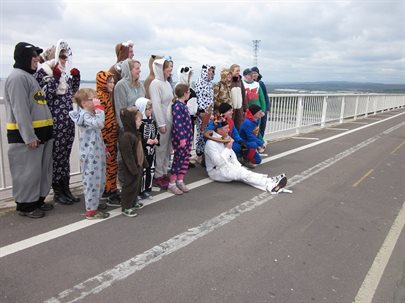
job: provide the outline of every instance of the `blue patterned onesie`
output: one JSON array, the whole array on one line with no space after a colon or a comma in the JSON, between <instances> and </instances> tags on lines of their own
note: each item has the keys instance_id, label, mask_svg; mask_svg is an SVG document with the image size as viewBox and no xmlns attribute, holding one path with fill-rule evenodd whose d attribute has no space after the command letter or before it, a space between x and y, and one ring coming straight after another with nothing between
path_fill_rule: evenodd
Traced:
<instances>
[{"instance_id":1,"label":"blue patterned onesie","mask_svg":"<svg viewBox=\"0 0 405 303\"><path fill-rule=\"evenodd\" d=\"M172 129L172 145L174 150L173 163L172 161L171 174L174 175L185 175L187 171L189 165L191 146L192 148L193 135L192 122L187 105L183 103L178 100L172 105L173 126ZM179 147L181 140L186 140L186 145L182 148Z\"/></svg>"},{"instance_id":2,"label":"blue patterned onesie","mask_svg":"<svg viewBox=\"0 0 405 303\"><path fill-rule=\"evenodd\" d=\"M99 204L99 200L104 190L106 174L106 159L105 146L102 135L101 130L104 126L105 115L103 110L96 108L95 113L90 112L83 109L69 112L70 117L80 129L79 147L80 151L80 163L82 175L86 210L87 211L97 210Z\"/></svg>"}]
</instances>

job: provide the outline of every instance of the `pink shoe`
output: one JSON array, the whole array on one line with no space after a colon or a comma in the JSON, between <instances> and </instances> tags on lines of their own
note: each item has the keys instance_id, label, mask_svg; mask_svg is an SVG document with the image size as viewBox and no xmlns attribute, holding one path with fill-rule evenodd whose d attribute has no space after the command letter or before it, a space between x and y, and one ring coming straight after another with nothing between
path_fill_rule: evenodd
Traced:
<instances>
[{"instance_id":1,"label":"pink shoe","mask_svg":"<svg viewBox=\"0 0 405 303\"><path fill-rule=\"evenodd\" d=\"M180 182L178 180L176 184L179 189L184 193L190 192L189 191L189 190L185 184L184 182Z\"/></svg>"},{"instance_id":2,"label":"pink shoe","mask_svg":"<svg viewBox=\"0 0 405 303\"><path fill-rule=\"evenodd\" d=\"M175 185L171 186L168 186L167 190L172 193L176 195L182 195L183 193L183 191L182 191Z\"/></svg>"},{"instance_id":3,"label":"pink shoe","mask_svg":"<svg viewBox=\"0 0 405 303\"><path fill-rule=\"evenodd\" d=\"M157 186L163 189L167 189L168 187L169 182L162 176L163 177L155 178L153 181L153 185Z\"/></svg>"}]
</instances>

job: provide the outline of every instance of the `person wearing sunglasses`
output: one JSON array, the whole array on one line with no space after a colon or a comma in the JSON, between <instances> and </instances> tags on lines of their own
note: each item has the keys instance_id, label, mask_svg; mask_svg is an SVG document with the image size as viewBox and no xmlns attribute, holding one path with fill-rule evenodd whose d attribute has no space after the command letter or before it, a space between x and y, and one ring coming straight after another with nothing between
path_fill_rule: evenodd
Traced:
<instances>
[{"instance_id":1,"label":"person wearing sunglasses","mask_svg":"<svg viewBox=\"0 0 405 303\"><path fill-rule=\"evenodd\" d=\"M15 61L14 68L5 83L4 97L6 113L6 122L8 146L8 156L12 180L13 194L16 204L16 209L20 215L30 218L40 218L45 216L45 212L52 209L53 205L44 203L46 195L50 192L52 171L52 116L42 91L33 75L37 69L42 49L26 42L20 42L15 46L14 57Z\"/></svg>"},{"instance_id":2,"label":"person wearing sunglasses","mask_svg":"<svg viewBox=\"0 0 405 303\"><path fill-rule=\"evenodd\" d=\"M43 63L34 75L45 94L48 105L53 117L53 136L54 140L53 149L53 165L52 186L54 194L54 201L61 204L70 205L81 200L74 196L69 188L70 182L70 156L75 136L75 125L69 116L69 111L73 110L72 100L74 95L78 90L80 85L80 71L76 68L72 68L72 51L70 46L65 40L60 40L56 43L54 58Z\"/></svg>"}]
</instances>

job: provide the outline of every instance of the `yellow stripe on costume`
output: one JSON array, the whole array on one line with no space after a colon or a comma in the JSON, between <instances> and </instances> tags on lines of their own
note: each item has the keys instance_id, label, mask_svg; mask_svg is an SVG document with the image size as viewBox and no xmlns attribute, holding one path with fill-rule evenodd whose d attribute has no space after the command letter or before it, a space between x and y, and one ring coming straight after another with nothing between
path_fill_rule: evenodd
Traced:
<instances>
[{"instance_id":1,"label":"yellow stripe on costume","mask_svg":"<svg viewBox=\"0 0 405 303\"><path fill-rule=\"evenodd\" d=\"M32 122L33 129L34 128L39 128L53 125L53 119L48 119L44 120L37 120ZM17 130L19 129L18 124L19 123L7 123L6 126L7 130Z\"/></svg>"}]
</instances>

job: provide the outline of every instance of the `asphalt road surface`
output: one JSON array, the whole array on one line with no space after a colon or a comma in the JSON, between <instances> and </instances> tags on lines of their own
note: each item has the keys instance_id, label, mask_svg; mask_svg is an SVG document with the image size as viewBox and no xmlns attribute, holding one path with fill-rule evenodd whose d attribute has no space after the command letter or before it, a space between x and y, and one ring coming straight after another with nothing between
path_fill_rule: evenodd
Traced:
<instances>
[{"instance_id":1,"label":"asphalt road surface","mask_svg":"<svg viewBox=\"0 0 405 303\"><path fill-rule=\"evenodd\" d=\"M405 291L405 236L403 230L405 219L405 110L401 109L292 138L271 143L266 150L263 163L254 170L272 175L286 172L292 194L271 195L241 183L223 183L211 182L201 167L191 168L185 179L193 190L181 196L157 192L135 219L120 215L119 209L110 208L111 218L101 221L84 220L84 202L71 206L58 205L43 219L31 219L19 216L13 210L2 210L0 216L0 302L87 302L96 303L119 302L207 303L222 302L242 303L265 302L296 303L300 302L373 303L404 303L405 299L400 297Z\"/></svg>"}]
</instances>

